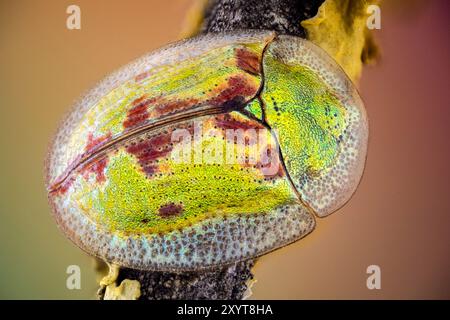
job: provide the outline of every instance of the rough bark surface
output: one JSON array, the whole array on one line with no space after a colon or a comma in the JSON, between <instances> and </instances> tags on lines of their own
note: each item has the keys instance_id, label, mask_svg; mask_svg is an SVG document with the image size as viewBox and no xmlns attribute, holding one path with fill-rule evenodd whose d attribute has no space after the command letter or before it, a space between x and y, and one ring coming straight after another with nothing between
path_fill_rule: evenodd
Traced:
<instances>
[{"instance_id":1,"label":"rough bark surface","mask_svg":"<svg viewBox=\"0 0 450 320\"><path fill-rule=\"evenodd\" d=\"M294 35L305 38L305 32L299 23L316 15L319 7L325 0L224 0L211 0L206 11L202 31L205 32L216 32L246 29L271 30L276 31L280 34Z\"/></svg>"},{"instance_id":2,"label":"rough bark surface","mask_svg":"<svg viewBox=\"0 0 450 320\"><path fill-rule=\"evenodd\" d=\"M208 271L175 273L165 272L147 272L130 269L122 269L119 276L118 283L124 279L138 280L141 285L141 299L210 299L233 300L242 299L245 297L249 284L253 278L251 271L254 264L253 260L246 261Z\"/></svg>"},{"instance_id":3,"label":"rough bark surface","mask_svg":"<svg viewBox=\"0 0 450 320\"><path fill-rule=\"evenodd\" d=\"M117 280L118 284L125 279L138 280L141 285L141 294L140 299L244 299L248 293L248 285L253 278L251 270L257 260L253 259L208 271L179 273L144 271L129 269L121 269ZM211 0L204 14L202 33L250 29L271 30L276 31L280 34L286 34L305 38L305 30L300 26L301 21L313 17L317 12L319 6L325 0Z\"/></svg>"}]
</instances>

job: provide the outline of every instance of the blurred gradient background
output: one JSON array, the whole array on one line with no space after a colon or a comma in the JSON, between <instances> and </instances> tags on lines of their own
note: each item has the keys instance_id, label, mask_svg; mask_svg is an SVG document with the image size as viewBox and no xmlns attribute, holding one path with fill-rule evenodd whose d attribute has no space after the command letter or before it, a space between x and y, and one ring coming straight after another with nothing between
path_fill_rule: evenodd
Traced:
<instances>
[{"instance_id":1,"label":"blurred gradient background","mask_svg":"<svg viewBox=\"0 0 450 320\"><path fill-rule=\"evenodd\" d=\"M318 221L316 230L303 240L261 258L255 269L257 282L253 288L255 299L371 299L450 298L450 164L449 53L450 1L386 1L382 9L382 29L374 32L382 51L382 58L377 66L364 68L360 90L370 118L370 139L368 160L364 177L353 199L336 214ZM49 141L63 115L78 96L108 73L144 53L179 38L186 13L195 0L71 1L0 0L0 277L0 299L91 299L95 296L96 285L92 259L67 240L58 230L50 214L43 179L43 164ZM66 7L74 3L81 7L82 30L66 30ZM366 268L373 264L380 265L382 274L382 290L368 290L366 286ZM66 289L66 267L73 264L80 265L82 274L82 290Z\"/></svg>"}]
</instances>

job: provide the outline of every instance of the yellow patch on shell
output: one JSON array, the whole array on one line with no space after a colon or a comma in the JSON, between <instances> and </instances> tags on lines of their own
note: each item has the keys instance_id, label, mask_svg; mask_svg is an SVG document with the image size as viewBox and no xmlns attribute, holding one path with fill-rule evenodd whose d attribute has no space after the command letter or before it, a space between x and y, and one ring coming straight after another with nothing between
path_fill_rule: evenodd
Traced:
<instances>
[{"instance_id":1,"label":"yellow patch on shell","mask_svg":"<svg viewBox=\"0 0 450 320\"><path fill-rule=\"evenodd\" d=\"M366 22L368 17L367 8L369 4L374 4L379 1L371 1L371 3L364 1L340 0L326 0L320 7L316 16L301 22L302 27L307 31L307 39L318 45L323 49L340 64L351 79L356 82L360 76L363 62L361 58L363 53L365 53L365 59L369 61L372 57L366 55L369 53L376 54L376 47L366 26ZM370 50L366 46L371 46Z\"/></svg>"}]
</instances>

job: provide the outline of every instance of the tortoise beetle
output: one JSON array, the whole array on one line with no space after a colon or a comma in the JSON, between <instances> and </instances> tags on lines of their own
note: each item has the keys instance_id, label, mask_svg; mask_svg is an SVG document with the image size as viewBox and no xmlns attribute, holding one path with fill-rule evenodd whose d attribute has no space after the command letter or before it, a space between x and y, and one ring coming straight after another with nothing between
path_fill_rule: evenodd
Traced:
<instances>
[{"instance_id":1,"label":"tortoise beetle","mask_svg":"<svg viewBox=\"0 0 450 320\"><path fill-rule=\"evenodd\" d=\"M300 239L312 231L315 225L314 215L323 217L337 210L351 197L361 177L365 161L368 135L368 124L363 104L354 86L339 66L324 51L307 40L266 31L248 31L240 33L209 34L178 42L144 56L108 76L78 101L59 129L50 149L46 167L48 196L57 223L67 237L88 253L120 266L144 270L177 271L194 270L228 264L256 257Z\"/></svg>"}]
</instances>

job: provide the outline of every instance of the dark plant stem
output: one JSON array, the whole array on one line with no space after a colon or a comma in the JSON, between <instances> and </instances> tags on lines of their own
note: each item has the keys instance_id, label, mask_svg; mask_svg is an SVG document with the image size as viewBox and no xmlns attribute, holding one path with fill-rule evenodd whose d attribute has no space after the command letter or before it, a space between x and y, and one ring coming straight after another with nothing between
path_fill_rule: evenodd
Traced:
<instances>
[{"instance_id":1,"label":"dark plant stem","mask_svg":"<svg viewBox=\"0 0 450 320\"><path fill-rule=\"evenodd\" d=\"M119 274L118 283L124 279L138 280L141 285L141 299L159 300L160 299L212 299L231 300L241 299L245 296L248 288L248 284L253 278L251 271L254 264L253 259L248 261L240 262L226 267L222 267L207 271L174 273L168 272L148 272L130 269L122 269Z\"/></svg>"},{"instance_id":2,"label":"dark plant stem","mask_svg":"<svg viewBox=\"0 0 450 320\"><path fill-rule=\"evenodd\" d=\"M247 29L268 30L273 30L280 34L293 35L305 38L305 31L301 26L300 22L316 15L319 7L325 0L211 0L205 12L202 32L214 32L231 31Z\"/></svg>"}]
</instances>

